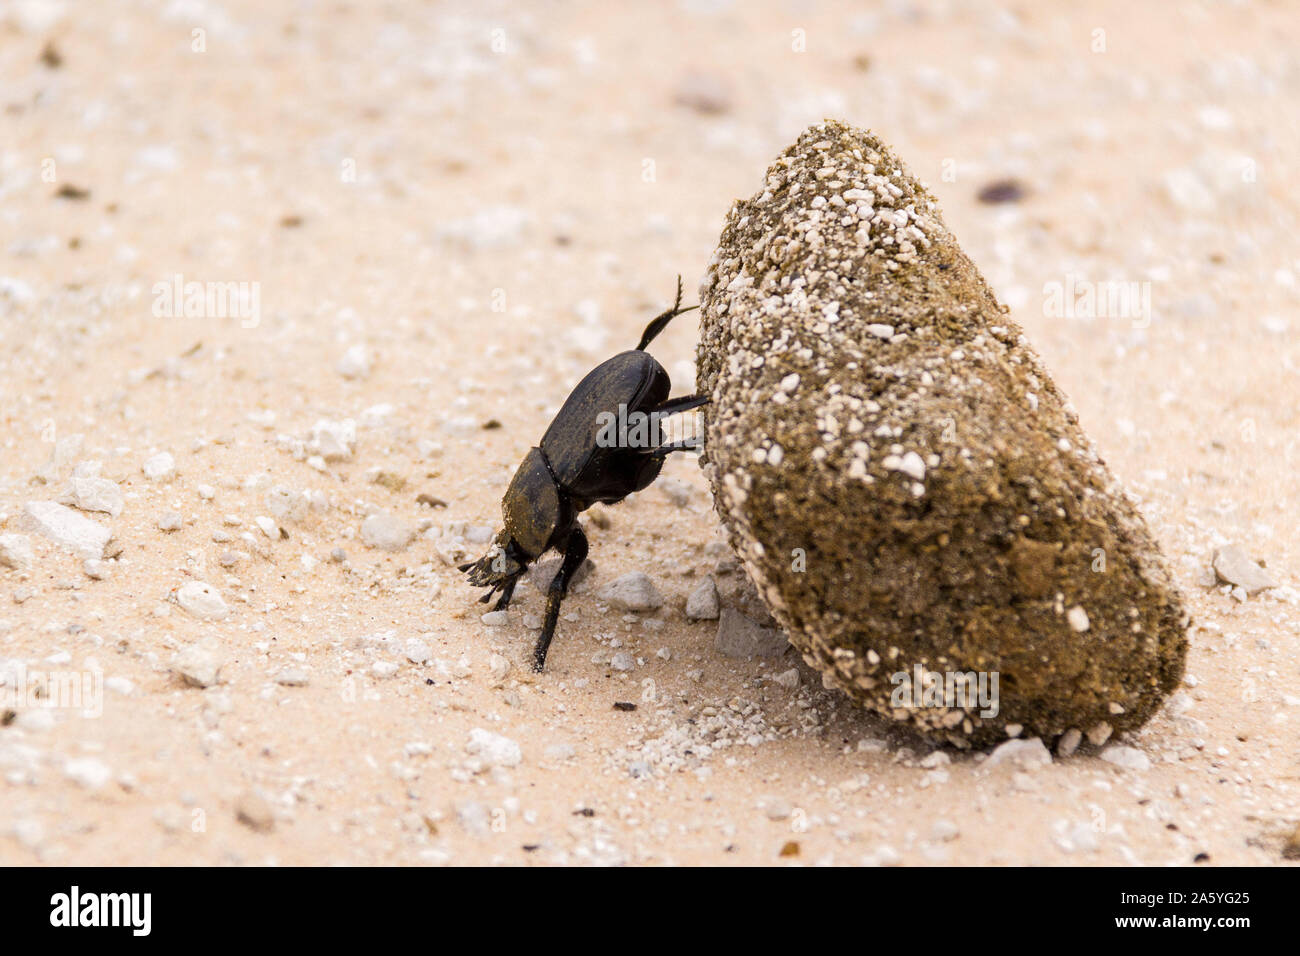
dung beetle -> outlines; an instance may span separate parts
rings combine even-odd
[[[699,307],[681,308],[682,284],[679,275],[675,304],[650,322],[636,348],[611,357],[587,374],[570,394],[536,446],[529,451],[513,477],[502,501],[503,527],[482,559],[459,566],[473,586],[491,588],[479,601],[485,604],[500,590],[496,611],[507,608],[521,574],[544,553],[553,548],[563,555],[560,567],[548,586],[544,625],[533,652],[533,670],[542,672],[557,623],[560,607],[572,578],[587,556],[589,544],[576,517],[594,503],[613,504],[649,486],[657,477],[668,453],[698,449],[697,439],[664,444],[659,425],[665,417],[704,405],[709,399],[695,395],[669,399],[671,384],[666,370],[644,350],[674,317]]]

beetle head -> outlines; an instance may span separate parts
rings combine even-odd
[[[562,495],[543,454],[539,448],[534,448],[526,456],[516,472],[502,499],[503,532],[523,555],[525,564],[541,555],[549,546],[554,535],[571,517],[571,505],[566,495]]]
[[[489,551],[478,561],[462,566],[474,586],[497,586],[517,576],[549,547],[555,532],[567,521],[572,521],[572,504],[562,495],[539,448],[534,448],[527,455],[514,476],[502,500],[504,527],[497,534]]]

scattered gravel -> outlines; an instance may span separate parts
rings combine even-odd
[[[410,638],[405,642],[404,649],[405,658],[413,663],[422,664],[430,661],[433,657],[432,649],[426,642],[417,638]]]
[[[327,462],[348,461],[354,456],[357,439],[356,423],[352,420],[335,421],[322,418],[314,424],[311,430],[309,448]]]
[[[171,480],[176,475],[176,464],[173,455],[167,452],[160,452],[146,460],[142,467],[142,471],[148,480],[154,482],[163,482]]]
[[[282,523],[292,523],[299,522],[305,519],[309,511],[309,504],[306,494],[281,486],[275,486],[268,492],[265,498],[267,509],[275,520]]]
[[[1016,739],[1008,740],[994,749],[984,763],[985,768],[1007,764],[1026,770],[1033,770],[1052,764],[1051,754],[1040,738],[1033,738],[1028,740]]]
[[[159,530],[168,533],[177,531],[181,529],[183,525],[183,517],[178,511],[167,511],[158,516],[156,521],[156,525]]]
[[[522,752],[518,743],[509,738],[482,728],[475,728],[470,731],[469,741],[466,745],[466,752],[477,757],[490,767],[517,767],[522,761]]]
[[[714,644],[715,649],[722,655],[735,658],[762,657],[777,657],[785,653],[789,645],[783,633],[778,629],[764,626],[732,608],[726,608],[721,611]]]
[[[958,838],[960,834],[960,829],[957,824],[950,820],[945,819],[941,819],[934,822],[931,828],[931,835],[932,839],[943,842],[950,842]]]
[[[570,744],[551,744],[546,747],[544,751],[544,755],[547,760],[561,762],[573,759],[576,755],[576,748]]]
[[[1086,737],[1091,745],[1098,748],[1104,745],[1111,736],[1113,732],[1113,728],[1108,722],[1102,721],[1091,727],[1086,733]]]
[[[177,603],[192,616],[202,620],[220,620],[226,617],[229,610],[219,591],[208,583],[201,581],[189,581],[182,585],[176,592]]]
[[[97,558],[88,558],[83,561],[82,568],[87,577],[93,580],[105,580],[110,576],[112,567],[111,563]]]
[[[62,502],[80,510],[105,513],[115,517],[121,514],[124,506],[124,495],[117,483],[110,480],[96,477],[73,477]]]
[[[383,551],[396,552],[405,550],[415,536],[416,531],[414,527],[398,517],[385,513],[377,513],[369,516],[363,521],[360,532],[362,541],[369,546]]]
[[[196,687],[205,688],[218,684],[220,670],[223,665],[223,660],[215,640],[204,640],[189,645],[175,655],[172,669],[188,683]]]
[[[66,549],[79,553],[83,557],[103,558],[112,534],[109,529],[65,506],[54,502],[30,501],[25,505],[24,516],[27,527],[42,534]]]
[[[779,798],[773,797],[767,799],[764,803],[764,810],[765,814],[769,820],[777,821],[789,819],[793,812],[793,807],[789,801]]]
[[[245,791],[237,797],[234,806],[234,814],[237,821],[255,832],[266,833],[274,829],[275,819],[271,805],[260,795],[252,791]]]
[[[34,565],[34,553],[29,538],[23,534],[0,534],[0,567],[21,570],[28,570]]]
[[[285,686],[298,687],[307,686],[310,682],[309,674],[303,668],[285,668],[277,673],[274,679],[277,684]]]
[[[1073,755],[1076,751],[1082,739],[1082,735],[1079,730],[1072,728],[1063,733],[1057,743],[1056,749],[1058,756],[1064,758]]]
[[[1260,565],[1248,557],[1242,549],[1234,545],[1230,545],[1214,550],[1212,564],[1215,574],[1224,582],[1243,588],[1248,596],[1252,596],[1260,591],[1278,587],[1278,582]]]
[[[55,443],[48,461],[36,471],[33,477],[38,483],[51,484],[58,480],[77,459],[81,456],[84,444],[84,435],[74,434],[58,439]]]
[[[790,668],[778,674],[773,678],[774,682],[788,690],[794,691],[801,685],[801,677],[798,668]]]
[[[1146,771],[1151,768],[1151,763],[1146,754],[1134,747],[1112,744],[1104,749],[1100,754],[1101,759],[1116,766],[1129,770]]]
[[[469,835],[476,837],[485,837],[491,832],[490,814],[486,806],[478,801],[463,800],[455,802],[454,811],[457,822]]]
[[[685,615],[688,620],[715,620],[719,617],[720,609],[720,599],[714,579],[710,577],[703,580],[688,597],[685,607]]]
[[[649,577],[643,572],[636,571],[621,576],[608,583],[598,593],[600,599],[621,610],[636,612],[652,611],[661,607],[665,601]]]
[[[337,372],[345,378],[350,380],[363,379],[369,376],[371,371],[371,360],[369,352],[364,345],[355,345],[347,350],[336,365]]]
[[[92,757],[82,757],[67,760],[64,765],[64,773],[66,777],[80,786],[90,790],[100,790],[112,780],[112,771],[104,762]]]

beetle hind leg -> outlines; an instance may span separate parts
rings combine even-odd
[[[648,450],[647,455],[652,458],[663,459],[675,452],[700,452],[703,444],[696,437],[679,442],[667,444]]]
[[[707,396],[697,395],[689,395],[667,400],[650,411],[655,417],[666,417],[695,409],[709,403],[711,399]],[[663,459],[673,452],[698,452],[702,450],[702,441],[698,436],[674,442],[654,445],[643,450],[645,454],[653,458]]]
[[[674,306],[657,317],[648,324],[638,345],[636,350],[644,350],[654,338],[658,336],[673,318],[681,314],[697,309],[698,305],[685,308],[680,307],[682,295],[682,282],[680,274],[677,278],[677,290]]]
[[[673,415],[700,407],[712,401],[708,396],[696,395],[689,395],[667,400],[650,411],[661,416]]]

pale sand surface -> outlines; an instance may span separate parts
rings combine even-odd
[[[1300,16],[1286,3],[782,4],[542,5],[177,2],[9,3],[0,12],[0,533],[28,533],[36,552],[30,571],[0,569],[0,662],[48,670],[103,669],[103,716],[26,708],[0,729],[0,862],[112,864],[775,863],[790,840],[800,862],[1115,864],[1274,864],[1300,817],[1300,616],[1297,612],[1297,212]],[[541,596],[524,584],[504,628],[484,626],[475,593],[441,557],[459,527],[495,525],[508,477],[583,372],[634,341],[683,272],[691,302],[731,200],[754,192],[768,163],[806,126],[828,115],[877,130],[940,196],[949,225],[1029,335],[1161,542],[1194,617],[1187,687],[1131,744],[1152,764],[1133,771],[1082,754],[1033,771],[935,757],[825,690],[803,664],[797,691],[770,679],[796,662],[723,658],[713,650],[714,624],[684,619],[685,595],[715,574],[726,606],[738,600],[707,490],[694,460],[674,459],[664,471],[689,491],[681,508],[657,487],[609,510],[610,527],[591,529],[595,578],[569,600],[544,676],[526,671]],[[81,560],[22,528],[25,502],[59,498],[74,464],[89,460],[125,492],[121,515],[95,514],[124,548],[105,581],[87,578]],[[1043,287],[1069,278],[1150,282],[1151,322],[1047,316]],[[155,316],[153,285],[173,278],[258,283],[260,319]],[[1282,586],[1241,601],[1206,582],[1212,549],[1228,542],[1263,560]],[[643,569],[668,599],[661,611],[628,619],[595,597],[602,584]],[[319,419],[357,421],[355,456],[316,468],[297,449]],[[273,485],[312,492],[319,505],[274,542],[256,526]],[[654,343],[680,394],[693,389],[694,313]],[[365,546],[359,526],[376,509],[430,529],[396,554]],[[178,651],[211,637],[222,666],[216,687],[188,687],[172,670]],[[221,592],[229,617],[202,622],[174,603],[175,591],[196,578]],[[79,433],[85,446],[50,485],[32,482],[59,439]],[[1006,177],[1028,188],[1021,203],[984,205],[978,189]],[[517,742],[520,761],[509,750],[466,753],[476,727]],[[349,380],[335,366],[357,344],[370,354],[370,374]],[[164,450],[175,456],[176,476],[151,483],[141,465]],[[155,527],[169,509],[185,517],[174,534]],[[410,639],[427,644],[426,664],[406,659]],[[420,492],[446,500],[445,510],[416,505]],[[65,185],[90,191],[84,200],[54,197]],[[40,62],[50,40],[62,65]]]

